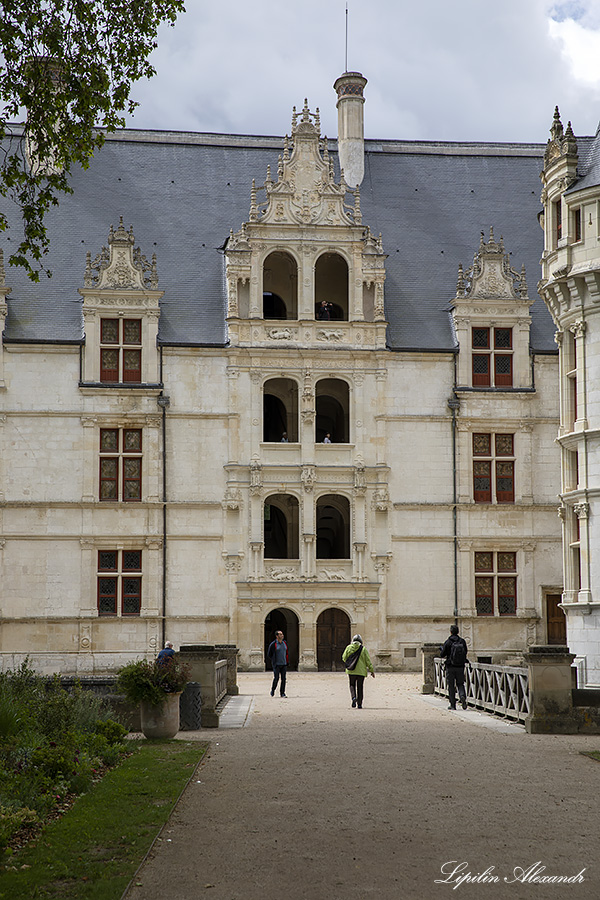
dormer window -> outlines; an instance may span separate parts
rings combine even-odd
[[[141,370],[141,346],[142,342],[141,319],[102,318],[101,322],[100,335],[100,381],[106,383],[140,383],[142,379]]]
[[[474,387],[509,387],[513,385],[512,340],[512,328],[473,327],[472,332],[472,383]]]

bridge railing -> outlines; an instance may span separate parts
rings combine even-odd
[[[471,706],[524,723],[530,712],[529,670],[526,668],[477,663],[465,666],[465,683],[467,702]],[[437,657],[433,659],[434,667],[434,693],[444,696],[448,696],[445,667],[445,660]]]

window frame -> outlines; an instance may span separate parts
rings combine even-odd
[[[495,432],[473,432],[471,440],[473,502],[478,503],[515,504],[515,476],[516,460],[514,442],[515,433]],[[499,445],[502,439],[511,438],[511,452],[507,453],[500,450]],[[488,452],[483,452],[477,448],[478,438],[481,445],[481,438],[487,439]],[[510,478],[512,485],[511,489],[498,487],[499,480]],[[482,480],[487,478],[490,485],[486,488],[477,485],[477,478]],[[501,470],[510,465],[510,475],[508,470]]]
[[[142,318],[105,316],[100,318],[100,382],[107,384],[142,384]],[[110,352],[116,354],[116,365],[105,366],[104,361]],[[116,326],[116,337],[107,336],[109,325]],[[133,358],[134,354],[137,361],[135,367],[128,364],[128,360]],[[131,326],[135,326],[136,333],[131,340]]]
[[[142,602],[143,550],[135,548],[127,549],[99,548],[97,554],[97,610],[99,618],[133,618],[141,616]],[[125,611],[126,600],[135,598],[136,603],[134,611]],[[108,610],[102,609],[102,603],[106,598],[113,599],[112,609]],[[127,565],[127,556],[132,556],[136,554],[139,561],[137,565]],[[114,565],[106,565],[105,556],[114,555]],[[126,586],[127,582],[135,584],[138,589],[126,592]],[[112,590],[108,590],[106,584],[112,582]]]
[[[143,428],[114,427],[99,428],[99,478],[98,489],[100,502],[142,502],[143,450]],[[114,448],[103,449],[104,434],[116,434],[116,443]],[[127,434],[135,434],[139,436],[136,449],[127,449]],[[106,496],[102,486],[110,483],[115,486],[111,496]],[[135,475],[132,474],[131,465],[133,461],[137,462]],[[129,495],[129,490],[133,484],[138,488]],[[109,467],[106,463],[113,463]]]
[[[517,552],[510,550],[475,550],[473,558],[474,586],[474,605],[477,618],[511,618],[517,616],[518,608],[518,565]],[[486,581],[491,582],[491,590],[478,592],[478,584]],[[490,611],[480,611],[482,604],[478,603],[480,598],[484,600],[490,599]],[[482,558],[487,556],[491,557],[491,567],[481,566]],[[508,611],[501,609],[502,599],[509,600],[511,607]],[[506,563],[511,556],[514,565],[508,567]],[[512,589],[508,594],[506,588],[510,581]]]
[[[471,375],[473,387],[494,388],[513,387],[513,361],[514,351],[512,326],[485,326],[471,325]],[[499,371],[501,365],[505,365],[508,360],[508,372]],[[506,345],[500,337],[504,332],[509,340]],[[484,335],[486,343],[480,342]],[[485,371],[483,371],[483,364],[485,360]]]

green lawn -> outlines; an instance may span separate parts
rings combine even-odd
[[[183,789],[192,776],[206,749],[207,744],[185,741],[140,741],[134,753],[109,773],[87,793],[81,796],[64,816],[48,825],[34,843],[15,855],[0,876],[0,899],[7,900],[35,900],[39,898],[64,898],[68,900],[119,900],[131,879],[172,810]]]

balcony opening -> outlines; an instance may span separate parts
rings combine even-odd
[[[271,379],[265,383],[263,393],[263,442],[298,442],[298,387],[296,382],[290,379],[278,378]]]
[[[317,540],[316,553],[317,559],[350,559],[350,507],[347,498],[331,494],[320,497],[317,502],[316,519],[316,526]]]
[[[329,252],[322,255],[317,261],[315,269],[315,319],[320,320],[348,320],[349,303],[348,298],[349,281],[348,266],[345,260],[338,254]]]
[[[263,265],[263,319],[297,319],[297,263],[287,252],[275,251],[266,258]]]
[[[348,383],[340,379],[321,379],[316,386],[316,401],[315,442],[322,443],[327,435],[332,443],[349,443],[349,388]]]
[[[264,553],[265,559],[299,559],[299,506],[297,498],[291,495],[283,494],[279,494],[268,497],[264,505]]]

